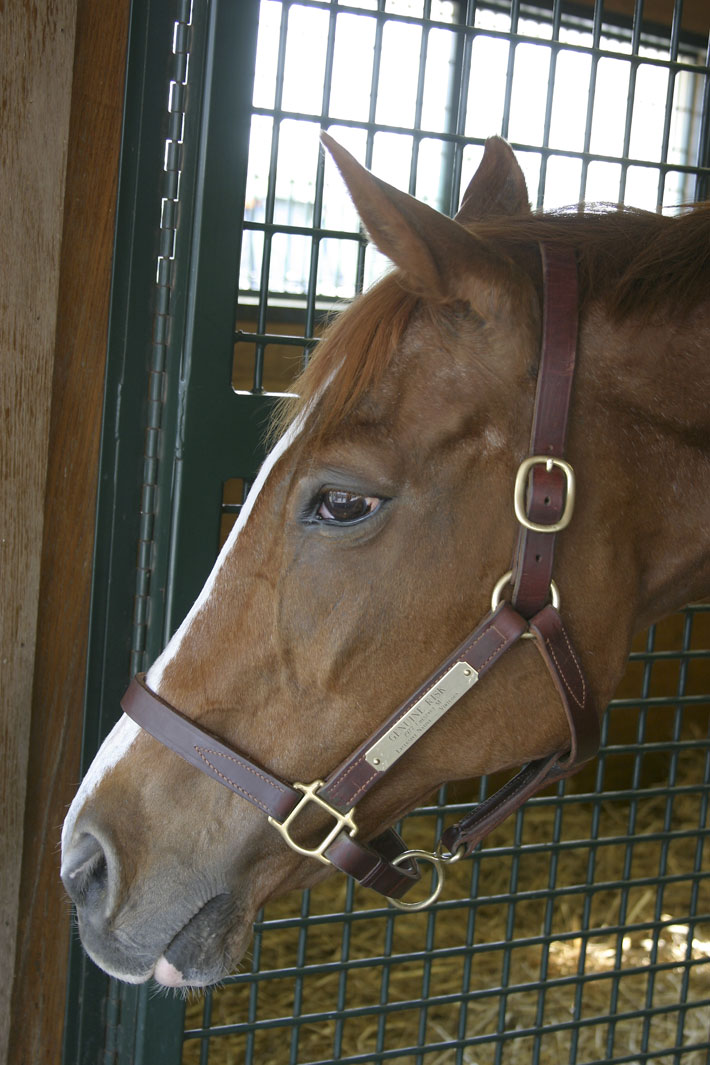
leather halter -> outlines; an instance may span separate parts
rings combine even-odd
[[[192,722],[146,686],[144,673],[133,678],[121,704],[124,711],[149,733],[194,766],[260,808],[294,851],[336,867],[405,908],[421,908],[437,897],[443,881],[442,864],[464,857],[493,829],[541,788],[572,773],[596,754],[599,746],[599,720],[580,664],[558,610],[558,594],[552,578],[556,534],[570,522],[574,503],[574,472],[564,458],[576,346],[578,307],[576,258],[572,249],[541,243],[544,300],[542,345],[529,458],[522,463],[515,481],[515,511],[520,527],[512,568],[497,584],[490,610],[474,631],[387,721],[322,782],[287,784]],[[522,637],[531,637],[551,675],[561,699],[570,730],[569,746],[524,766],[508,783],[443,833],[437,852],[409,851],[392,828],[368,842],[359,841],[353,813],[357,803],[425,732]],[[308,849],[293,839],[292,825],[310,803],[327,812],[334,822],[319,845]],[[397,902],[420,876],[417,859],[433,862],[440,876],[434,894],[422,904]],[[511,602],[499,601],[507,584],[513,589]]]

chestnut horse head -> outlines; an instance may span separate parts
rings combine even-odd
[[[375,178],[327,140],[372,239],[395,264],[395,271],[354,302],[331,326],[300,382],[298,406],[282,419],[282,435],[265,465],[200,597],[147,676],[147,686],[184,715],[284,781],[316,781],[349,756],[468,634],[488,608],[492,589],[510,566],[517,535],[511,488],[529,443],[541,342],[543,289],[538,246],[544,240],[575,250],[580,274],[578,361],[566,449],[579,485],[573,523],[560,535],[554,565],[567,629],[583,667],[594,706],[603,709],[618,683],[634,631],[710,589],[708,500],[710,211],[702,208],[674,219],[624,210],[531,215],[523,175],[506,143],[492,139],[455,220],[450,220]],[[262,810],[198,770],[124,716],[105,741],[72,804],[63,833],[63,879],[77,909],[81,937],[89,954],[104,970],[126,981],[198,986],[218,980],[231,970],[246,949],[255,912],[268,899],[312,884],[329,873],[324,865],[287,847]],[[469,778],[543,757],[568,745],[568,724],[556,689],[532,641],[520,641],[416,743],[357,805],[360,837],[371,840],[446,780]],[[322,815],[309,809],[304,830]]]

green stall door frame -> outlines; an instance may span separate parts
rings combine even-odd
[[[259,0],[136,0],[131,12],[100,471],[82,762],[83,773],[119,714],[119,699],[133,671],[148,667],[195,598],[217,555],[223,482],[232,477],[251,479],[260,460],[261,440],[272,402],[268,396],[236,394],[231,386],[235,317]],[[183,1002],[109,979],[87,959],[75,938],[71,948],[63,1059],[65,1065],[179,1065],[182,1051]]]

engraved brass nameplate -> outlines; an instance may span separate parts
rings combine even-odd
[[[365,759],[377,772],[384,772],[392,765],[456,702],[478,681],[478,672],[465,662],[458,662],[441,677],[439,681],[406,712],[365,754]]]

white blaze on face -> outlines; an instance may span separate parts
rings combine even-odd
[[[78,814],[103,777],[123,756],[130,748],[140,731],[140,726],[124,714],[106,738],[94,759],[71,805],[62,829],[62,849],[64,850],[71,839],[74,826]]]
[[[246,501],[198,598],[185,619],[173,636],[163,652],[147,673],[146,682],[153,691],[159,691],[164,671],[169,662],[173,660],[195,619],[210,597],[216,578],[252,511],[255,502],[273,468],[302,431],[308,410],[295,420],[267,457],[254,483]],[[101,746],[70,807],[62,832],[62,847],[65,848],[70,841],[77,818],[86,801],[96,789],[102,779],[126,754],[141,731],[140,726],[124,714]]]
[[[234,525],[200,594],[188,614],[146,676],[146,683],[151,690],[159,692],[165,668],[175,657],[192,624],[211,596],[217,577],[250,515],[256,500],[273,468],[303,429],[304,416],[294,422],[267,457],[264,462]]]

